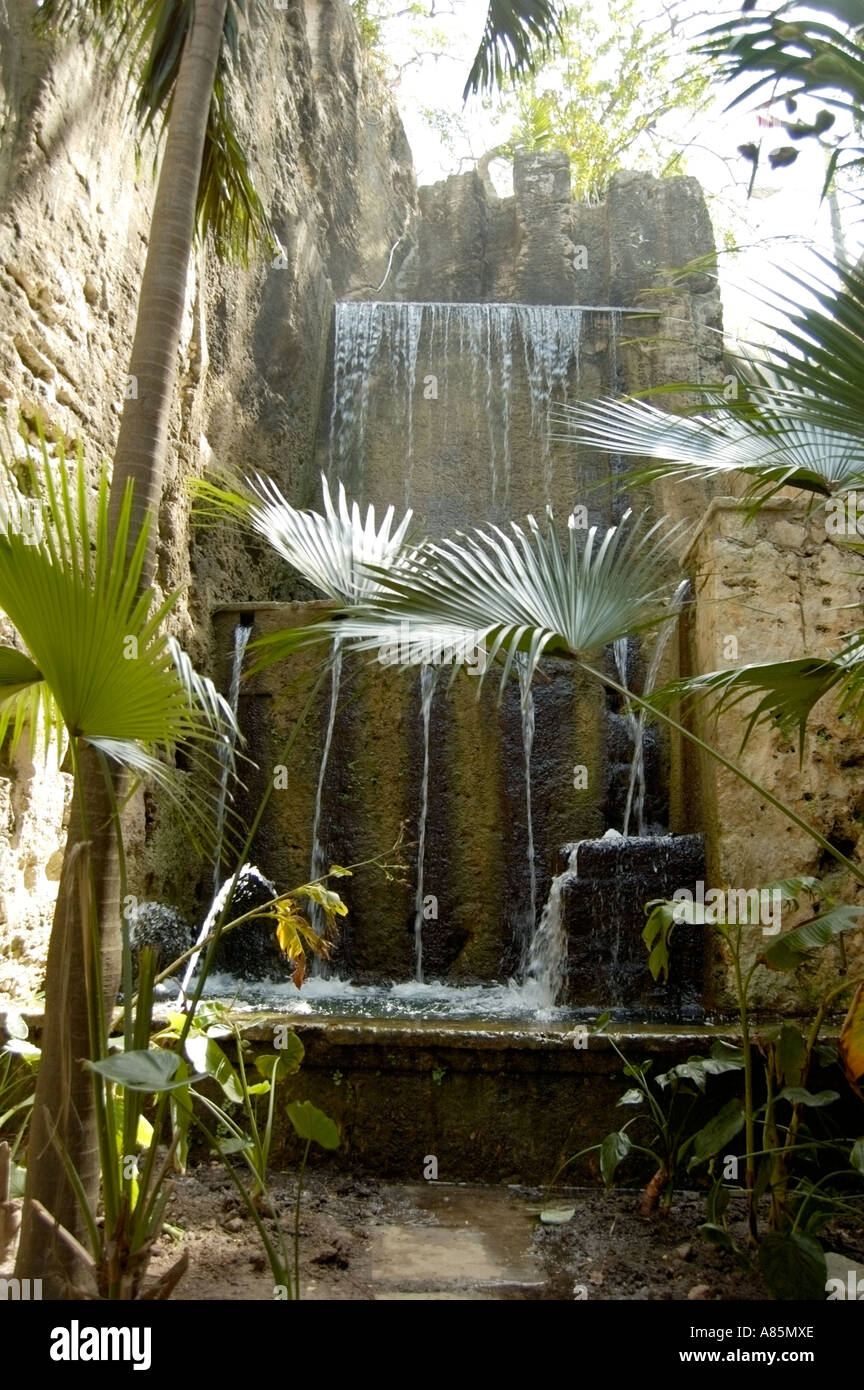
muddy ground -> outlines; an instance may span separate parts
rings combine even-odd
[[[706,1245],[696,1229],[704,1219],[704,1202],[694,1195],[677,1197],[670,1212],[647,1221],[639,1215],[639,1194],[580,1189],[547,1194],[522,1188],[489,1188],[431,1183],[417,1185],[364,1179],[319,1170],[308,1173],[301,1211],[301,1296],[317,1300],[415,1300],[444,1299],[761,1300],[767,1297],[758,1272],[741,1267],[730,1253]],[[151,1271],[160,1274],[186,1249],[191,1264],[174,1297],[190,1300],[273,1299],[274,1282],[256,1231],[221,1166],[204,1164],[175,1182],[167,1214],[172,1230],[164,1235]],[[291,1232],[296,1181],[291,1173],[273,1176],[273,1191],[279,1217],[268,1221],[268,1230]],[[864,1255],[864,1233],[835,1227],[830,1246],[860,1261]],[[544,1207],[573,1215],[558,1225],[543,1224],[539,1214]]]

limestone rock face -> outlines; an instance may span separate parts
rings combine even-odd
[[[266,596],[291,589],[284,570],[226,536],[210,533],[193,545],[185,480],[214,462],[269,469],[290,493],[312,448],[333,298],[371,293],[385,276],[392,248],[402,235],[416,199],[410,154],[395,108],[364,51],[346,0],[290,0],[284,7],[250,5],[233,98],[261,197],[271,215],[280,246],[255,256],[249,268],[219,266],[208,248],[197,254],[190,271],[178,390],[160,518],[159,588],[192,585],[173,622],[199,664],[209,662],[210,607],[218,598]],[[139,166],[118,83],[106,75],[83,44],[40,41],[32,35],[33,0],[0,7],[0,402],[14,431],[19,412],[25,423],[16,450],[35,442],[37,414],[70,445],[81,439],[92,463],[111,455],[119,423],[154,192],[152,142],[145,141]],[[65,780],[51,764],[0,769],[0,990],[24,995],[38,987],[64,837]],[[134,886],[142,895],[163,898],[166,881],[183,912],[195,914],[197,874],[179,852],[177,830],[143,797],[132,811],[129,828]]]
[[[826,510],[816,505],[808,516],[798,501],[775,500],[751,523],[734,497],[714,500],[688,558],[696,596],[695,616],[689,635],[689,669],[705,672],[758,662],[831,654],[855,626],[864,588],[849,549],[826,526]],[[716,723],[700,720],[696,730],[810,823],[848,857],[859,860],[864,843],[864,738],[830,695],[814,708],[800,763],[797,741],[766,725],[758,725],[741,752],[742,720],[750,705]],[[680,799],[676,825],[705,829],[709,848],[708,878],[712,886],[753,889],[777,879],[804,874],[819,877],[841,898],[852,898],[852,884],[825,850],[711,758],[696,759],[686,747],[682,749],[688,793]],[[839,946],[829,946],[797,977],[760,971],[755,978],[756,1005],[794,1011],[818,998],[824,978],[836,978],[840,963]],[[719,960],[713,982],[715,1002],[722,1007],[732,1006],[731,979],[725,961]],[[753,931],[752,953],[764,945],[761,929]],[[847,952],[862,953],[847,937]],[[851,958],[847,970],[858,974]]]

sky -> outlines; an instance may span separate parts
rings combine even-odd
[[[833,244],[829,205],[821,199],[825,156],[815,141],[800,141],[797,163],[774,172],[763,160],[751,196],[747,196],[751,169],[736,147],[768,136],[768,149],[775,143],[749,101],[731,111],[726,110],[735,89],[718,84],[708,109],[694,117],[686,112],[671,113],[662,132],[671,143],[686,146],[686,172],[698,178],[707,196],[719,245],[729,238],[746,250],[719,258],[726,328],[731,336],[758,336],[754,321],[764,316],[761,299],[775,291],[790,292],[787,275],[813,265],[813,247],[831,255]],[[472,160],[499,143],[507,132],[476,99],[463,109],[462,89],[484,25],[488,0],[439,0],[435,22],[448,49],[442,58],[430,52],[406,66],[394,88],[422,184],[471,168]],[[651,23],[666,23],[662,10],[672,10],[680,27],[682,50],[688,36],[741,12],[739,6],[708,7],[696,0],[639,0],[639,16]],[[388,55],[398,65],[415,56],[418,41],[411,34],[411,19],[404,16],[388,25],[385,36]],[[455,150],[448,148],[424,117],[424,108],[434,107],[452,117],[464,115],[468,131]],[[864,228],[850,198],[839,195],[846,251],[858,256],[864,248]],[[505,166],[493,166],[493,176],[502,195],[509,191]],[[776,145],[789,143],[784,131],[777,130]],[[809,113],[803,101],[798,114],[805,118]],[[430,40],[429,50],[442,46]]]

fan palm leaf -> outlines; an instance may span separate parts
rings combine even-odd
[[[761,396],[751,392],[745,414],[720,405],[711,413],[677,416],[638,400],[609,399],[560,410],[558,419],[568,432],[559,436],[595,448],[656,462],[635,467],[629,475],[631,483],[649,483],[667,475],[688,479],[741,473],[748,481],[745,500],[757,507],[788,485],[818,496],[832,496],[864,485],[864,429],[856,436],[810,417],[811,401],[790,395]]]
[[[377,526],[374,507],[369,506],[364,521],[357,501],[349,503],[342,482],[338,486],[338,502],[334,506],[326,476],[321,475],[324,513],[293,507],[273,481],[258,474],[246,479],[240,487],[202,482],[193,483],[193,490],[200,500],[199,513],[212,516],[231,516],[247,525],[324,595],[338,603],[351,604],[367,601],[380,586],[372,570],[384,571],[408,563],[411,553],[404,544],[412,514],[409,509],[394,530],[394,508],[390,506]]]
[[[419,651],[461,646],[482,647],[486,655],[481,675],[495,662],[502,664],[502,691],[518,654],[524,660],[530,677],[542,655],[582,656],[599,652],[617,638],[653,627],[667,616],[666,603],[674,586],[663,574],[668,569],[672,542],[684,526],[646,525],[627,513],[617,527],[581,529],[570,520],[562,540],[550,513],[546,531],[530,516],[526,528],[513,523],[508,532],[493,526],[421,546],[404,565],[393,568],[367,567],[375,588],[370,598],[358,600],[326,624],[271,634],[258,645],[268,650],[267,662],[279,659],[295,648],[337,632],[359,650],[368,650],[397,641]]]
[[[82,454],[70,468],[60,448],[58,466],[53,466],[43,441],[40,461],[28,457],[22,464],[29,496],[24,507],[12,463],[0,455],[0,507],[5,524],[0,530],[0,609],[16,631],[20,646],[0,646],[0,742],[11,732],[13,743],[41,732],[86,742],[137,775],[155,778],[185,812],[189,830],[206,841],[215,781],[207,774],[218,765],[218,749],[233,746],[238,733],[231,709],[208,680],[198,675],[183,650],[163,630],[176,595],[155,606],[150,593],[137,593],[148,535],[144,528],[126,556],[132,496],[127,490],[116,535],[108,535],[108,476],[101,470],[93,504]],[[191,778],[186,788],[161,755],[181,749],[203,776]],[[28,525],[14,524],[26,511]],[[38,507],[38,524],[33,524],[33,506]]]

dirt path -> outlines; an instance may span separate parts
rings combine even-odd
[[[624,1300],[759,1299],[766,1297],[758,1277],[738,1267],[730,1255],[707,1246],[696,1232],[705,1208],[694,1195],[678,1199],[669,1215],[645,1222],[639,1215],[636,1194],[587,1190],[556,1192],[553,1198],[523,1189],[357,1180],[320,1170],[308,1175],[301,1216],[301,1275],[303,1296],[309,1299],[435,1300],[582,1299]],[[176,1182],[167,1213],[176,1233],[165,1236],[152,1269],[156,1274],[173,1262],[182,1246],[189,1251],[190,1269],[175,1295],[182,1299],[273,1299],[273,1282],[256,1234],[221,1167],[203,1165]],[[273,1191],[284,1229],[291,1230],[294,1184],[291,1174],[273,1176]],[[544,1204],[559,1210],[561,1225],[542,1224],[539,1213]],[[860,1241],[850,1237],[850,1253],[860,1258]]]

